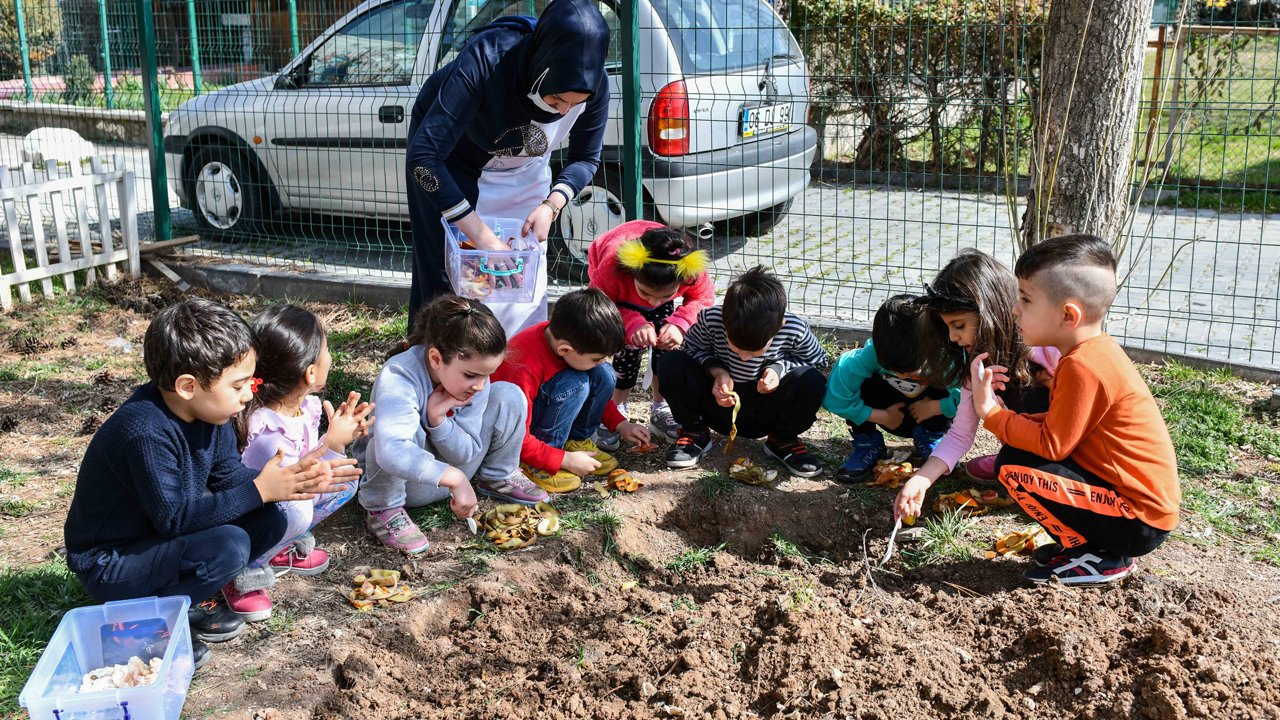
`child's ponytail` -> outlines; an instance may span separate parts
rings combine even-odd
[[[315,314],[301,307],[286,304],[271,307],[259,314],[250,323],[256,337],[256,364],[253,397],[234,423],[239,447],[242,452],[247,442],[249,417],[260,408],[275,405],[291,395],[305,379],[307,368],[318,362],[326,340],[326,332],[323,324]]]
[[[668,288],[678,283],[691,284],[707,269],[708,261],[705,252],[696,249],[692,239],[686,232],[666,227],[648,229],[639,238],[626,241],[620,244],[617,253],[617,263],[620,270],[650,288]]]
[[[435,347],[446,364],[457,358],[491,357],[505,353],[507,338],[501,324],[489,308],[476,300],[448,294],[437,297],[419,311],[408,338],[409,346]]]

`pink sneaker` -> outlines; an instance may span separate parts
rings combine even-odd
[[[429,547],[429,541],[419,528],[408,515],[402,506],[381,511],[369,511],[365,519],[366,526],[381,541],[386,545],[410,554],[421,553]]]
[[[298,575],[311,576],[320,574],[328,568],[330,559],[326,551],[317,547],[305,556],[298,553],[295,547],[291,545],[279,553],[268,562],[270,566],[278,576],[291,572]]]
[[[997,480],[996,465],[996,455],[985,455],[969,460],[965,466],[965,471],[973,480],[987,482],[994,482]]]
[[[229,607],[241,617],[245,622],[255,622],[267,620],[271,616],[272,608],[272,602],[266,590],[257,590],[245,593],[238,592],[233,581],[223,588],[222,593]]]

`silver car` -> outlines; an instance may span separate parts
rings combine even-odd
[[[223,88],[190,100],[171,112],[164,132],[170,186],[208,234],[234,236],[249,231],[277,211],[304,211],[382,219],[407,219],[404,166],[409,115],[421,85],[430,74],[452,59],[475,29],[503,15],[540,13],[548,0],[368,0],[334,23],[276,75]],[[782,20],[764,0],[639,0],[643,182],[646,216],[680,228],[702,229],[727,220],[749,235],[770,228],[806,186],[817,140],[808,124],[808,71],[798,45]],[[614,34],[608,59],[612,101],[600,172],[561,215],[553,231],[552,248],[579,268],[594,237],[623,221],[621,186],[622,139],[621,38],[615,0],[598,3]]]

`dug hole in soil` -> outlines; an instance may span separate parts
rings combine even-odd
[[[616,530],[575,532],[493,560],[491,572],[392,611],[328,648],[333,680],[311,711],[315,717],[580,718],[687,717],[691,718],[938,717],[1219,718],[1280,717],[1280,672],[1276,618],[1280,581],[1273,569],[1252,565],[1243,577],[1229,554],[1173,544],[1141,562],[1142,571],[1119,586],[1093,590],[1024,587],[1025,560],[974,560],[905,571],[896,559],[883,571],[870,569],[885,549],[885,535],[862,530],[887,526],[888,508],[863,506],[826,481],[790,480],[776,490],[743,486],[707,497],[688,475],[661,472],[643,476],[648,484],[635,494],[617,495],[604,506],[622,520]],[[666,569],[666,560],[686,550],[726,544],[704,567],[681,573]],[[771,539],[775,532],[802,547],[808,556],[779,555]]]

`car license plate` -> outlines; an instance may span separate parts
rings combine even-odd
[[[740,128],[743,139],[757,135],[786,130],[790,128],[793,104],[789,103],[742,108]]]

